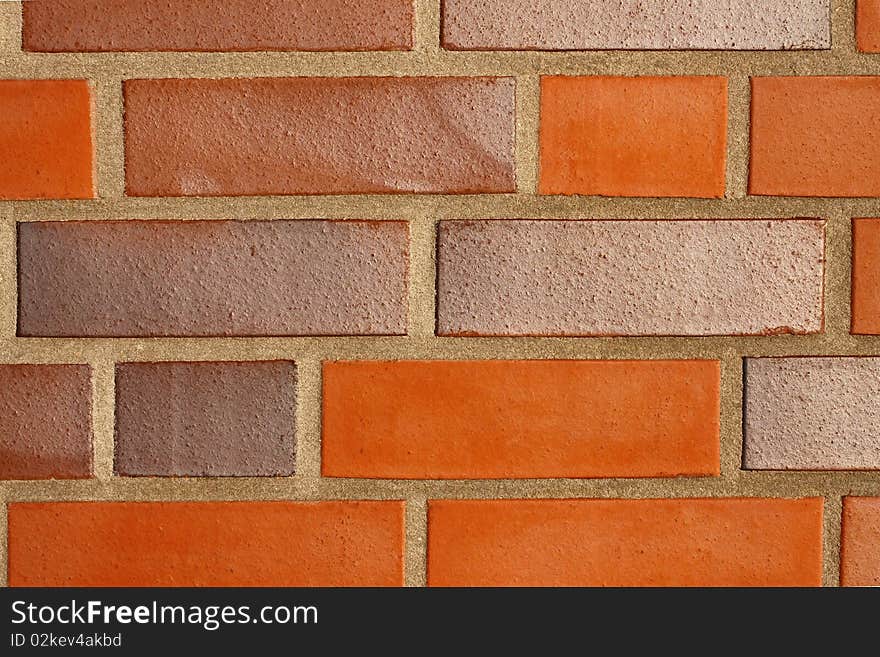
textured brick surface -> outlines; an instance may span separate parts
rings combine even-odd
[[[869,498],[853,497],[845,497],[843,507],[841,560],[841,586],[880,586],[880,497]]]
[[[340,477],[417,478],[629,477],[719,474],[719,364],[709,361],[497,361],[487,362],[325,362],[323,374],[323,475]]]
[[[575,2],[568,0],[443,0],[443,43],[449,49],[538,49],[542,50],[591,49],[732,49],[758,50],[826,48],[831,46],[829,4],[828,0],[682,0],[590,0]]]
[[[294,471],[296,370],[293,362],[202,363],[123,363],[116,366],[116,474],[132,476],[287,476]]]
[[[204,196],[282,194],[427,193],[512,192],[515,186],[514,129],[514,80],[510,78],[361,78],[294,78],[225,80],[134,80],[125,83],[126,175],[128,193],[135,196]]]
[[[880,2],[877,0],[857,0],[857,14],[856,19],[858,48],[862,51],[875,53],[880,52]]]
[[[84,365],[0,365],[0,479],[65,479],[90,477],[92,472],[91,395],[90,368]]]
[[[79,199],[94,197],[91,111],[91,90],[88,80],[0,80],[0,201],[8,199]]]
[[[880,119],[880,76],[845,76],[841,77],[757,77],[752,79],[750,194],[813,197],[880,197],[880,131],[875,127]]]
[[[736,499],[686,500],[562,500],[432,501],[429,506],[428,537],[428,584],[438,586],[813,586],[821,583],[823,503],[820,499]]]
[[[725,187],[727,100],[727,80],[720,77],[567,77],[549,76],[541,79],[540,138],[540,192],[544,194],[572,194],[618,196],[673,197],[722,197]]]
[[[302,502],[100,503],[21,503],[8,506],[10,586],[394,586],[402,584],[403,504],[399,502]]]
[[[127,222],[39,222],[19,224],[19,334],[27,336],[162,336],[400,334],[406,331],[407,225],[400,222],[275,221],[271,222]]]
[[[820,221],[604,221],[582,222],[522,221],[442,222],[438,242],[438,332],[442,335],[684,335],[814,333],[822,329],[823,229]]]
[[[30,0],[23,4],[23,42],[25,50],[54,52],[71,51],[155,51],[372,50],[407,49],[412,45],[413,19],[412,0],[218,0]]]
[[[880,358],[788,358],[754,359],[746,359],[745,378],[744,463],[747,468],[788,470],[880,469],[880,441],[876,432],[880,422]]]
[[[852,224],[853,234],[852,273],[852,321],[851,326],[853,334],[866,334],[875,335],[880,334],[880,219],[855,219]]]

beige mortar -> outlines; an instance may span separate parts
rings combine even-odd
[[[297,475],[278,479],[110,479],[0,483],[0,502],[35,500],[407,499],[406,582],[416,586],[425,582],[426,499],[432,498],[814,496],[826,497],[824,584],[837,585],[841,495],[880,495],[880,472],[776,473],[741,471],[741,357],[797,355],[880,355],[880,337],[849,336],[850,216],[880,216],[880,199],[747,199],[749,75],[880,74],[880,57],[855,52],[853,0],[832,0],[832,50],[812,52],[617,52],[517,53],[443,52],[439,47],[439,1],[417,0],[416,49],[412,52],[354,53],[197,53],[25,54],[20,51],[20,5],[0,2],[0,68],[8,78],[84,78],[93,80],[95,89],[98,201],[31,201],[0,204],[0,362],[89,363],[94,367],[94,409],[97,472],[107,475],[111,459],[113,420],[112,363],[123,360],[295,359],[299,365]],[[326,359],[393,358],[485,359],[493,358],[695,358],[722,359],[721,449],[722,477],[709,479],[434,481],[321,480],[320,476],[320,361]],[[136,77],[249,77],[266,75],[508,75],[517,76],[518,195],[455,197],[412,196],[284,197],[203,199],[124,199],[121,80]],[[397,338],[146,339],[19,339],[14,337],[15,287],[14,221],[135,218],[235,219],[300,218],[411,219],[410,336]],[[827,219],[826,330],[825,335],[742,338],[453,339],[434,337],[434,230],[439,219],[532,218],[767,218],[812,217]],[[722,200],[535,197],[539,74],[726,75],[729,79],[728,195]],[[6,508],[0,504],[0,584],[6,584]]]

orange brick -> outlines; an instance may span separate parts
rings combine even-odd
[[[822,574],[822,499],[658,499],[654,500],[550,500],[436,501],[429,504],[428,556],[428,584],[440,586],[819,586]]]
[[[9,586],[397,586],[403,583],[403,502],[236,502],[186,503],[88,502],[80,503],[10,503],[8,513]]]
[[[858,0],[857,7],[856,23],[857,43],[860,51],[875,53],[880,52],[880,0]]]
[[[569,194],[650,197],[722,197],[725,187],[727,111],[727,80],[720,77],[562,77],[542,77],[541,86],[540,168],[539,192],[543,194]]]
[[[750,194],[758,195],[813,197],[880,197],[880,131],[874,129],[880,119],[880,76],[845,76],[841,77],[762,77],[752,79]]]
[[[853,224],[852,301],[852,334],[872,335],[880,334],[880,219],[854,219]]]
[[[68,199],[90,198],[94,196],[93,173],[93,154],[91,120],[91,92],[87,80],[0,80],[0,199],[38,199],[45,198]]]
[[[419,362],[327,362],[323,369],[323,475],[338,477],[452,479],[461,478],[634,477],[719,474],[719,364],[715,361],[425,361]]]
[[[848,497],[844,499],[842,527],[841,562],[841,586],[880,586],[880,498]]]

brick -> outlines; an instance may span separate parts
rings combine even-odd
[[[441,221],[438,243],[438,334],[447,336],[748,335],[819,333],[823,325],[824,227],[820,220],[703,221],[504,221]]]
[[[696,197],[716,198],[724,196],[726,169],[727,79],[719,77],[572,77],[550,76],[541,78],[540,125],[540,168],[539,193],[544,194],[662,197]]]
[[[822,499],[650,499],[646,500],[553,500],[433,501],[429,503],[428,531],[428,584],[434,586],[819,586],[822,580]]]
[[[403,502],[194,502],[170,503],[107,502],[59,503],[18,503],[8,505],[9,586],[231,586],[400,586],[403,582]]]
[[[413,39],[413,8],[411,0],[225,0],[136,0],[31,0],[23,5],[23,44],[25,50],[47,52],[156,51],[238,51],[297,50],[320,51],[347,50],[399,50],[411,48]]]
[[[856,26],[857,44],[860,51],[874,53],[880,52],[880,2],[877,0],[857,0]]]
[[[222,196],[290,194],[492,193],[515,191],[514,125],[515,85],[513,78],[315,78],[136,80],[125,82],[126,182],[129,196]]]
[[[228,336],[402,334],[406,332],[408,226],[402,222],[298,221],[90,221],[19,223],[19,336]]]
[[[841,553],[841,586],[880,586],[880,498],[845,497],[843,505]]]
[[[67,479],[86,478],[92,476],[91,381],[90,367],[84,365],[0,365],[0,479]]]
[[[880,443],[877,439],[877,420],[880,415],[880,358],[846,357],[821,358],[747,358],[745,367],[744,462],[746,468],[761,470],[848,470],[880,469]]]
[[[719,474],[719,363],[713,361],[411,361],[407,362],[325,362],[323,369],[323,475],[336,477],[451,479],[586,477],[638,477]]]
[[[690,0],[643,0],[636,3],[617,0],[588,0],[580,3],[568,0],[443,0],[443,45],[451,49],[502,50],[675,49],[780,50],[830,48],[830,6],[828,0],[772,0],[756,3],[751,0],[717,0],[698,2]]]
[[[292,362],[124,363],[116,366],[116,433],[115,472],[124,476],[288,476],[294,472],[296,369]]]
[[[752,79],[751,142],[751,169],[749,192],[754,195],[814,197],[880,197],[880,132],[874,128],[880,119],[880,76],[850,76],[845,77],[773,77]]]
[[[852,275],[852,295],[851,300],[852,316],[851,329],[853,334],[868,335],[880,335],[880,219],[854,219],[852,225],[853,232]]]
[[[0,80],[0,152],[4,153],[0,161],[0,200],[44,199],[84,199],[94,197],[93,145],[91,119],[92,98],[89,83],[83,80]]]

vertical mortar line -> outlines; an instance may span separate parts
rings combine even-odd
[[[321,360],[317,357],[304,357],[296,359],[297,376],[295,478],[309,484],[309,488],[319,488],[321,479],[321,407],[322,403],[321,380]]]
[[[842,497],[837,494],[825,496],[823,520],[823,586],[836,587],[840,585],[840,566],[842,511]]]
[[[730,199],[742,199],[748,196],[751,92],[750,85],[750,77],[748,73],[731,73],[728,77],[728,106],[726,187],[725,198]]]
[[[516,143],[515,147],[517,188],[519,194],[536,195],[538,187],[539,165],[540,84],[540,76],[536,75],[516,77]]]
[[[427,582],[427,499],[423,496],[406,498],[405,523],[405,534],[406,538],[405,551],[405,587],[425,587]]]
[[[740,479],[742,469],[743,449],[743,397],[744,393],[743,370],[743,359],[739,353],[729,352],[720,356],[721,365],[720,406],[720,455],[721,477],[735,482]]]
[[[856,51],[855,21],[857,0],[832,0],[831,13],[831,27],[832,49],[836,54],[847,55]]]
[[[826,245],[825,254],[826,258],[825,269],[825,331],[828,336],[841,341],[850,340],[851,296],[851,273],[852,235],[850,214],[844,207],[833,211],[826,221],[825,238]]]
[[[20,2],[0,2],[0,52],[17,53],[21,52],[22,48],[22,10]]]
[[[437,221],[435,216],[426,215],[414,217],[410,224],[410,241],[408,291],[408,311],[407,334],[412,337],[429,338],[435,334],[436,272],[436,258],[435,254]]]
[[[97,194],[99,198],[122,198],[125,194],[124,127],[123,81],[121,77],[96,75],[92,79],[94,94],[94,105],[93,128],[94,132]]]
[[[438,53],[442,50],[440,44],[441,36],[441,0],[414,0],[414,9],[415,28],[414,33],[414,51],[421,53]]]
[[[0,587],[4,587],[8,586],[8,581],[7,577],[8,571],[8,513],[6,496],[0,488]]]
[[[102,360],[92,363],[92,417],[93,439],[93,466],[94,476],[101,481],[110,481],[114,474],[115,411],[115,365],[113,361]]]
[[[17,244],[16,225],[13,208],[10,206],[1,210],[2,216],[0,220],[0,339],[15,338],[17,330]]]

